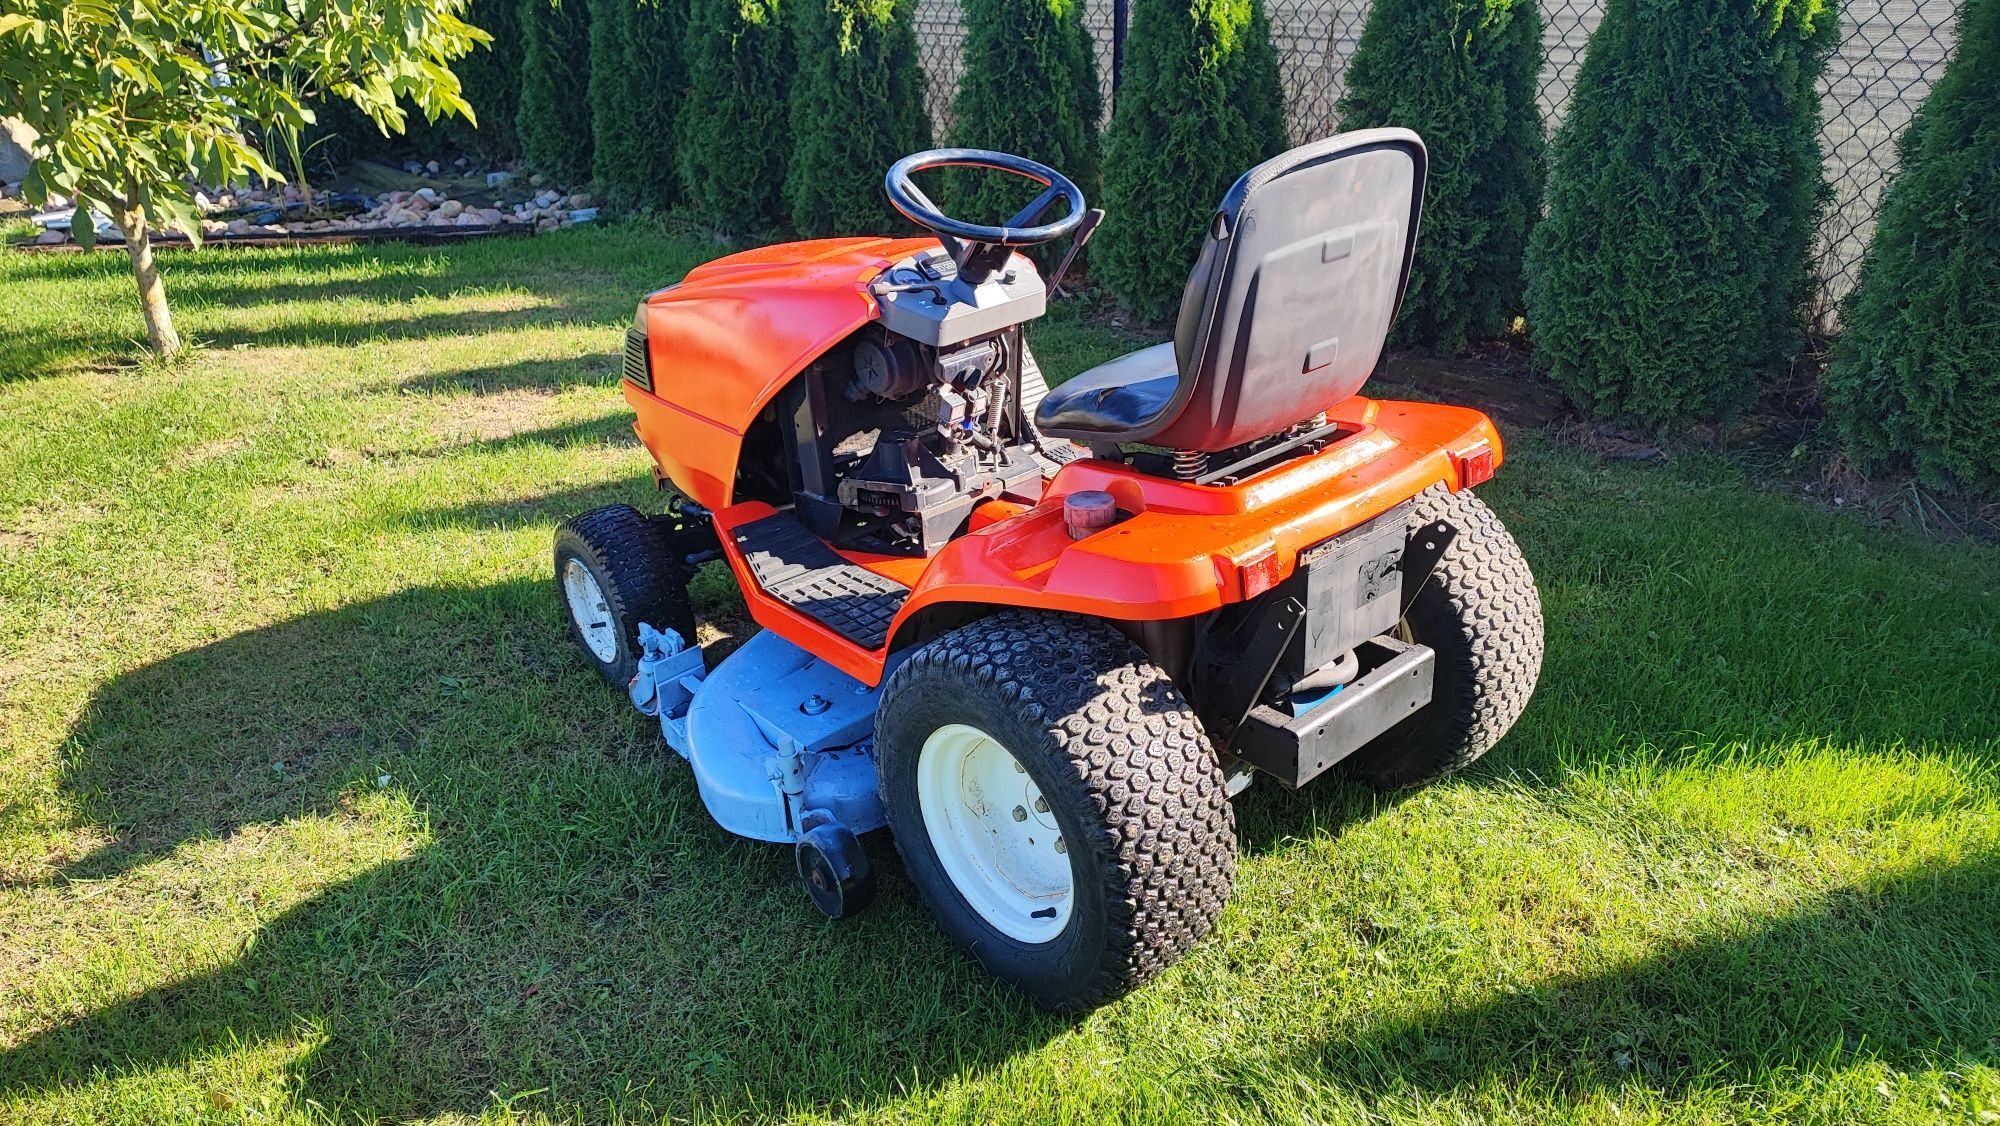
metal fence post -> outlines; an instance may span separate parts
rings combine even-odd
[[[1114,0],[1113,7],[1111,71],[1111,88],[1114,100],[1121,82],[1124,56],[1124,45],[1127,32],[1129,15],[1128,6],[1129,0]]]

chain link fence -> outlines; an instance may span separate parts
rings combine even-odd
[[[1961,0],[1851,0],[1842,6],[1841,42],[1822,79],[1822,147],[1832,199],[1820,223],[1816,253],[1821,286],[1817,314],[1822,328],[1830,328],[1836,303],[1853,287],[1882,190],[1896,165],[1895,140],[1944,68],[1952,47]],[[1325,135],[1335,129],[1346,70],[1367,14],[1369,0],[1265,0],[1287,95],[1288,128],[1294,141]],[[1540,105],[1551,132],[1567,108],[1588,42],[1602,15],[1605,0],[1540,0],[1544,26]],[[951,105],[962,71],[964,28],[961,0],[918,0],[917,31],[929,82],[929,107],[941,141],[952,139]],[[1130,0],[1085,0],[1085,20],[1096,38],[1100,79],[1108,112],[1112,104]]]

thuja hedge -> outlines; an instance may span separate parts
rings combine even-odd
[[[1375,0],[1348,70],[1348,87],[1340,103],[1342,130],[1398,125],[1414,128],[1426,141],[1430,162],[1421,233],[1396,334],[1399,340],[1442,350],[1459,351],[1468,341],[1498,336],[1522,310],[1521,262],[1532,225],[1540,212],[1545,142],[1535,92],[1541,59],[1541,22],[1535,0]]]
[[[2000,127],[2000,0],[1970,0],[1961,17],[1956,55],[1899,142],[1900,171],[1886,191],[1857,288],[1842,307],[1842,329],[1824,385],[1826,405],[1855,461],[1868,470],[1911,467],[1930,488],[2000,497]]]
[[[593,170],[596,184],[612,205],[621,208],[666,207],[683,197],[675,159],[678,118],[686,83],[681,44],[687,16],[687,0],[591,0],[589,97],[593,135]]]
[[[453,68],[461,82],[463,94],[475,110],[476,126],[455,117],[445,125],[455,142],[492,160],[512,159],[520,154],[514,125],[520,102],[520,73],[522,48],[520,40],[520,0],[471,0],[466,19],[492,36],[491,43],[454,62]]]
[[[1096,199],[1099,152],[1098,133],[1103,110],[1091,33],[1083,24],[1081,0],[967,0],[964,71],[953,107],[956,144],[1019,154],[1051,166],[1074,180],[1089,199]],[[1018,181],[974,173],[952,183],[949,207],[979,222],[1001,222],[1029,200]]]
[[[679,121],[678,167],[688,203],[703,221],[732,234],[766,228],[781,219],[784,174],[790,143],[788,92],[791,84],[792,49],[777,0],[691,0],[686,35],[687,95]]]
[[[1660,430],[1691,420],[1727,416],[1755,397],[1758,372],[1796,349],[1811,285],[1807,258],[1814,222],[1825,195],[1817,137],[1818,107],[1815,84],[1834,39],[1835,16],[1827,0],[1611,0],[1580,71],[1571,107],[1552,144],[1547,217],[1534,229],[1527,258],[1526,308],[1537,361],[1587,414]]]
[[[593,141],[590,99],[584,95],[589,87],[590,25],[588,0],[523,0],[519,11],[522,51],[520,74],[521,91],[515,126],[523,158],[532,168],[566,184],[584,183],[591,175]]]
[[[897,158],[927,147],[932,132],[923,101],[925,77],[919,61],[914,26],[914,0],[788,0],[795,29],[797,68],[791,92],[791,145],[785,191],[791,221],[800,233],[811,236],[881,232],[895,220],[882,191],[884,172]]]
[[[1094,273],[1121,302],[1142,317],[1159,320],[1174,312],[1209,220],[1227,188],[1247,169],[1284,149],[1283,96],[1266,18],[1260,0],[1135,0],[1124,71],[1107,140],[1103,191],[1108,217],[1096,241]]]

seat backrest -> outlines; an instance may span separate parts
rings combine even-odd
[[[1422,140],[1408,129],[1388,128],[1346,133],[1297,147],[1250,170],[1226,193],[1184,292],[1174,340],[1180,375],[1173,402],[1158,417],[1167,421],[1143,440],[1171,448],[1219,452],[1281,431],[1356,394],[1375,368],[1402,300],[1418,228],[1428,158]]]

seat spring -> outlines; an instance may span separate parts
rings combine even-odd
[[[1205,451],[1178,449],[1174,451],[1173,465],[1175,476],[1180,480],[1194,481],[1207,471],[1208,455]]]

